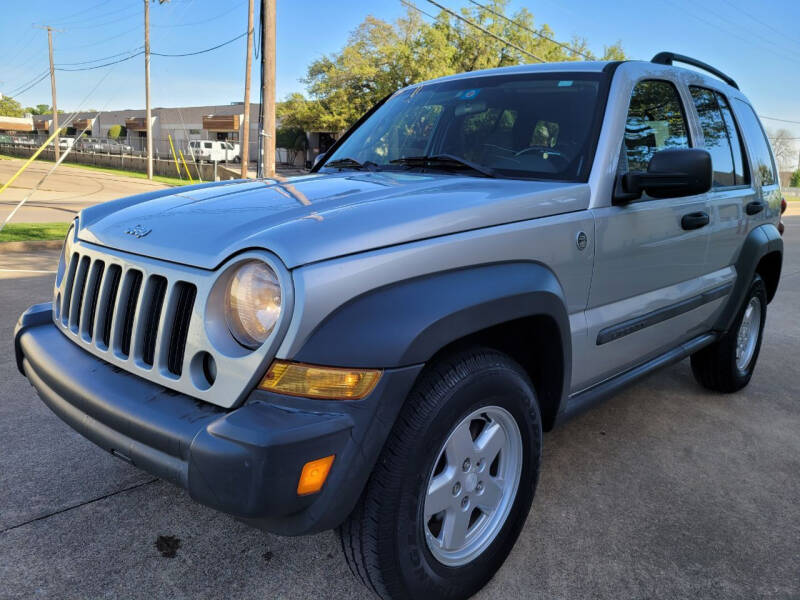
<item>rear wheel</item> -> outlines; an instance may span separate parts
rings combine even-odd
[[[531,505],[537,479],[541,450],[541,419],[533,388],[524,371],[510,358],[495,351],[478,349],[459,353],[427,369],[405,403],[357,507],[340,530],[343,549],[353,573],[383,598],[467,598],[481,588],[502,564],[518,536]]]
[[[748,291],[748,295],[731,329],[716,342],[692,355],[691,360],[692,371],[697,381],[706,388],[716,391],[728,393],[738,391],[749,383],[755,368],[760,349],[766,317],[767,298],[765,285],[760,276],[756,274]]]

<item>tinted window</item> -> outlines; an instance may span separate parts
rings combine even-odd
[[[726,98],[721,94],[717,92],[717,98],[719,106],[725,122],[731,147],[734,165],[734,172],[736,185],[740,185],[750,183],[745,166],[746,162],[746,157],[740,131],[737,126],[730,107]]]
[[[627,160],[627,171],[645,171],[651,158],[655,152],[666,149],[689,147],[688,130],[679,95],[674,85],[666,81],[650,80],[639,82],[632,92],[625,129],[623,158]]]
[[[208,149],[212,148],[212,143],[210,142],[206,142],[205,144],[204,142],[204,147]]]
[[[771,152],[763,130],[760,123],[751,106],[743,101],[736,99],[736,110],[750,155],[750,163],[753,181],[762,185],[773,185],[777,181]]]
[[[418,168],[401,163],[404,158],[449,154],[490,169],[498,176],[577,180],[587,177],[600,117],[602,73],[576,73],[572,74],[536,74],[472,77],[425,84],[398,92],[361,124],[325,162],[350,158],[380,170],[411,170]],[[458,171],[469,175],[468,169]]]
[[[713,187],[723,187],[736,185],[732,150],[728,130],[721,111],[717,96],[712,90],[691,86],[690,90],[699,118],[704,137],[705,149],[711,154],[713,173]]]

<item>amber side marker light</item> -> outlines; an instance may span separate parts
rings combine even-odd
[[[315,493],[320,491],[326,480],[336,455],[330,455],[330,456],[307,462],[304,466],[301,473],[297,488],[297,494],[301,496]]]
[[[345,400],[357,400],[365,397],[373,390],[381,376],[381,370],[336,368],[275,360],[259,385],[259,389],[286,395],[320,399]]]

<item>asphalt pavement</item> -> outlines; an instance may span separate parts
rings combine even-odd
[[[768,311],[767,327],[758,366],[749,387],[734,396],[709,393],[694,383],[687,360],[655,374],[611,400],[545,436],[542,474],[531,514],[509,560],[477,598],[606,599],[649,598],[800,599],[800,383],[797,361],[800,351],[800,216],[787,216],[786,253],[780,288]],[[106,453],[71,430],[47,409],[15,367],[11,338],[16,317],[30,304],[50,300],[56,252],[0,252],[0,472],[0,598],[369,598],[350,575],[333,532],[302,538],[282,538],[249,528],[234,519],[193,503],[182,490],[155,479]]]

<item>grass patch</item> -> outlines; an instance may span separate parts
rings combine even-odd
[[[64,161],[61,166],[70,168],[83,169],[141,179],[147,179],[146,173],[135,171],[131,171],[93,165],[88,165],[76,163],[68,163]],[[173,177],[154,175],[153,181],[167,185],[173,186],[190,185],[189,181]],[[25,158],[15,157],[7,155],[0,154],[0,160],[9,159],[28,160]],[[37,158],[34,162],[42,162],[53,163],[53,161]],[[196,175],[192,173],[193,177]]]
[[[70,224],[69,222],[55,222],[53,223],[9,223],[0,232],[0,242],[36,241],[57,240],[63,240]]]

